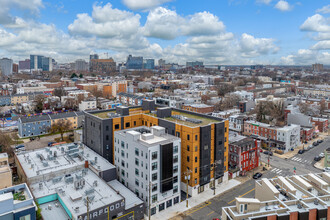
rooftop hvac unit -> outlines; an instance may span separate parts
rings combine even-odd
[[[36,172],[36,175],[39,175],[40,173],[40,171],[38,169]]]
[[[80,180],[76,180],[74,183],[75,189],[77,190],[78,189],[82,189],[85,185],[85,181],[82,177]]]
[[[31,164],[31,160],[29,158],[28,160],[28,164]]]
[[[95,157],[95,164],[97,164],[97,157]]]
[[[314,202],[315,205],[319,205],[319,203],[318,199],[315,199]]]
[[[299,203],[297,206],[298,209],[302,209],[302,205]]]
[[[98,184],[97,180],[96,179],[93,183],[93,187],[94,185],[96,187]]]
[[[87,175],[88,169],[89,168],[84,168],[82,171],[82,176],[83,176]]]
[[[79,207],[75,207],[74,210],[76,213],[79,212]]]
[[[57,155],[57,151],[54,151],[54,156],[56,159]]]
[[[79,180],[82,178],[82,175],[78,174],[75,174],[76,179]]]
[[[62,179],[62,177],[55,177],[57,178],[53,178],[53,181],[52,179],[53,184],[55,184],[61,181]]]
[[[31,169],[35,168],[34,167],[34,164],[31,164]]]
[[[48,167],[48,165],[49,165],[47,161],[44,161],[42,162],[44,167]]]
[[[43,188],[43,184],[41,183],[39,183],[39,189],[42,189]]]
[[[88,195],[92,194],[92,192],[93,194],[95,190],[93,189],[95,188],[92,188],[85,190],[85,194]]]
[[[46,152],[49,152],[50,150],[49,146],[48,148],[47,146],[45,149]]]
[[[64,153],[64,147],[61,147],[61,152]]]
[[[73,177],[71,176],[66,176],[65,178],[65,182],[68,183],[73,183]]]
[[[86,157],[89,157],[89,153],[87,153]]]

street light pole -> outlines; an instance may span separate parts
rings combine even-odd
[[[187,171],[185,172],[184,172],[186,183],[186,207],[188,207],[188,198],[189,197],[188,190],[188,185],[190,178],[190,173],[193,171],[190,171],[187,167]]]

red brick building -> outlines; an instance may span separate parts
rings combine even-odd
[[[318,126],[318,130],[321,132],[326,132],[328,129],[328,119],[318,118],[312,118],[312,122],[315,123],[316,126]]]
[[[259,146],[258,141],[255,140],[251,138],[239,135],[240,134],[234,133],[236,134],[230,134],[229,139],[230,140],[229,145],[229,167],[231,170],[240,171],[249,171],[259,166]]]
[[[210,113],[214,111],[214,106],[212,106],[204,104],[193,104],[191,105],[185,105],[181,108],[184,110],[186,110],[199,113]]]

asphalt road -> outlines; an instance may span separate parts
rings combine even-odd
[[[235,198],[237,197],[254,198],[255,192],[255,180],[251,179],[237,187],[209,200],[208,203],[203,203],[198,206],[191,209],[185,212],[183,216],[182,216],[184,220],[201,220],[199,219],[211,220],[215,218],[219,218],[220,220],[222,207],[228,206],[235,205]],[[293,169],[295,166],[297,175],[306,174],[312,172],[323,172],[313,166],[315,162],[314,157],[318,155],[330,146],[330,138],[328,137],[323,143],[302,154],[298,154],[290,159],[284,159],[274,156],[270,156],[270,163],[271,167],[269,171],[265,172],[263,176],[265,178],[272,178],[278,176],[286,176],[294,174]],[[268,164],[268,156],[263,154],[261,156],[261,162]]]

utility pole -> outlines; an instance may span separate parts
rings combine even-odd
[[[188,185],[190,177],[190,173],[192,173],[192,171],[190,171],[187,167],[187,171],[185,172],[184,173],[186,181],[186,207],[188,207],[188,196],[189,198],[188,189]]]
[[[149,196],[148,201],[148,219],[150,220],[151,218],[151,193],[152,183],[150,180],[149,185],[149,193],[148,198]]]
[[[89,199],[87,196],[86,198],[87,212],[87,220],[89,220]]]

